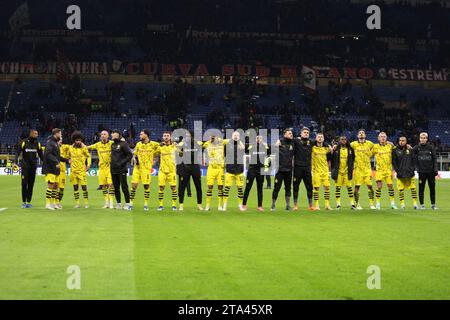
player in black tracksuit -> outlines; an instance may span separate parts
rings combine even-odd
[[[281,185],[284,181],[286,206],[286,210],[290,210],[290,198],[291,194],[292,174],[294,154],[294,149],[293,134],[292,129],[284,129],[284,138],[280,140],[280,143],[278,147],[278,170],[275,176],[274,189],[272,195],[272,202],[271,211],[274,211],[277,198],[278,198],[278,194],[281,188]]]
[[[29,137],[22,141],[19,145],[16,155],[16,162],[17,164],[20,156],[21,156],[20,164],[21,168],[22,208],[32,208],[31,202],[34,184],[36,175],[37,163],[38,157],[43,162],[43,148],[37,139],[38,137],[38,131],[31,128]]]
[[[250,191],[253,185],[254,180],[256,179],[258,206],[257,210],[262,211],[264,210],[262,206],[263,198],[263,192],[264,174],[260,171],[268,169],[268,162],[267,160],[270,155],[270,151],[269,147],[263,140],[262,136],[256,136],[256,142],[250,144],[246,146],[246,150],[250,157],[249,165],[247,173],[245,190],[244,192],[243,205],[245,209]],[[267,170],[267,174],[269,174]]]
[[[312,192],[313,188],[312,183],[311,162],[311,158],[313,143],[309,138],[310,130],[305,127],[301,129],[301,134],[300,138],[294,139],[294,146],[295,150],[294,161],[293,188],[294,206],[294,210],[298,210],[298,201],[299,187],[301,182],[303,181],[306,189],[309,206],[312,209]]]
[[[439,209],[436,207],[435,182],[435,178],[438,174],[438,168],[435,147],[428,142],[428,134],[424,132],[420,134],[420,143],[413,148],[413,152],[414,154],[416,171],[418,172],[419,176],[419,194],[420,208],[425,210],[424,201],[424,191],[426,182],[428,181],[430,192],[430,197],[432,209],[434,210]]]
[[[203,211],[202,202],[201,171],[200,166],[202,162],[202,143],[191,138],[188,134],[178,145],[179,151],[177,161],[177,168],[179,176],[179,181],[180,181],[178,193],[179,197],[179,210],[183,210],[183,207],[185,191],[189,184],[192,177],[196,191],[198,209]]]

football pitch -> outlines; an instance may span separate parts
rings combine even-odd
[[[21,209],[20,180],[19,176],[1,176],[0,181],[0,210],[0,299],[355,299],[450,299],[450,181],[440,180],[437,184],[437,201],[440,211],[412,211],[409,191],[405,192],[409,210],[392,210],[388,208],[387,189],[383,189],[383,211],[364,210],[355,212],[349,209],[346,190],[342,192],[343,210],[308,212],[303,184],[300,189],[301,211],[284,211],[284,190],[280,192],[277,211],[270,213],[271,190],[264,190],[264,214],[256,211],[256,185],[252,189],[248,212],[240,212],[237,207],[236,189],[232,188],[227,212],[217,212],[215,199],[211,212],[198,211],[195,207],[195,188],[191,199],[186,197],[184,212],[171,212],[170,207],[170,193],[167,188],[165,195],[166,209],[162,212],[157,212],[157,179],[153,178],[149,212],[142,211],[143,196],[141,187],[138,191],[134,211],[100,209],[103,204],[101,191],[97,191],[97,178],[89,178],[90,209],[74,209],[72,186],[66,185],[62,211],[49,211],[44,209],[44,177],[37,176],[33,199],[34,209]],[[67,273],[69,266],[79,266],[80,289],[68,289],[67,283],[72,274]],[[380,288],[369,290],[367,283],[372,274],[370,266],[378,266]],[[361,195],[363,207],[368,208],[367,191],[363,186]]]

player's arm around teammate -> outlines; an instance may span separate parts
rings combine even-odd
[[[101,208],[108,208],[113,209],[114,207],[113,200],[115,193],[112,181],[111,171],[110,167],[111,159],[111,148],[113,141],[109,140],[109,134],[107,130],[102,130],[100,137],[100,141],[90,146],[86,146],[88,150],[96,150],[97,152],[99,161],[98,166],[98,182],[103,194],[104,200],[104,206]]]
[[[329,162],[332,151],[332,148],[324,142],[324,136],[321,132],[316,135],[316,140],[312,148],[312,172],[313,188],[314,210],[320,210],[319,203],[319,196],[320,186],[323,186],[324,190],[325,208],[327,210],[332,210],[330,203],[330,179]]]
[[[188,133],[184,139],[176,145],[176,152],[179,157],[177,165],[179,168],[179,181],[180,181],[178,190],[179,204],[179,210],[184,211],[184,197],[186,188],[189,186],[190,180],[192,178],[196,190],[197,200],[197,209],[201,211],[203,210],[202,203],[202,198],[201,175],[200,166],[202,162],[202,149],[203,143],[192,138],[192,134]]]
[[[73,186],[75,202],[75,208],[80,208],[80,201],[79,186],[81,185],[83,196],[84,203],[85,209],[89,207],[88,199],[87,178],[87,172],[89,168],[91,163],[91,159],[90,154],[87,148],[82,145],[83,140],[83,136],[80,131],[75,131],[72,135],[72,141],[73,143],[69,150],[70,161],[71,167],[70,180]]]
[[[207,183],[206,202],[205,210],[209,212],[210,208],[212,195],[215,182],[217,182],[218,196],[218,210],[223,212],[223,197],[224,175],[224,164],[225,160],[224,151],[224,145],[229,141],[226,139],[221,139],[213,135],[209,140],[203,143],[203,148],[206,152],[207,170],[206,179]]]
[[[234,131],[232,135],[232,139],[227,142],[225,146],[227,154],[225,159],[227,163],[225,167],[226,171],[225,176],[225,182],[223,204],[223,211],[226,211],[228,202],[229,194],[232,185],[235,183],[237,188],[238,198],[238,206],[241,211],[242,209],[243,194],[244,180],[244,173],[243,156],[245,152],[245,146],[241,140],[240,135],[238,131]]]
[[[158,183],[159,191],[158,195],[159,203],[158,211],[162,211],[164,208],[163,204],[164,192],[166,184],[169,184],[171,190],[172,202],[172,211],[178,210],[176,204],[178,199],[177,188],[176,169],[175,154],[177,151],[177,145],[172,141],[172,137],[170,132],[164,132],[161,143],[156,152],[160,155],[160,165],[158,173]]]
[[[414,156],[412,148],[407,144],[407,139],[405,136],[401,136],[396,147],[392,152],[392,157],[393,167],[396,173],[397,181],[397,186],[399,197],[401,209],[405,209],[405,190],[410,188],[413,202],[413,208],[418,210],[417,203],[417,195],[416,182],[414,170]]]
[[[351,142],[351,146],[355,153],[355,158],[354,171],[353,178],[355,186],[354,193],[356,209],[359,210],[363,209],[359,201],[360,197],[360,187],[364,184],[367,186],[369,202],[372,210],[376,209],[374,205],[374,192],[372,184],[372,174],[371,159],[373,155],[373,148],[374,144],[370,141],[366,140],[366,133],[364,129],[360,129],[358,132],[358,140]]]
[[[392,151],[395,147],[392,143],[387,140],[387,134],[384,132],[380,132],[378,136],[378,144],[374,145],[373,152],[375,157],[376,167],[376,175],[375,173],[376,187],[375,195],[376,199],[376,209],[379,210],[381,209],[381,192],[384,181],[387,186],[392,210],[393,209],[397,209],[395,202],[395,198],[392,175],[393,174],[392,161]]]
[[[332,168],[331,173],[332,178],[335,183],[335,188],[336,208],[338,211],[341,207],[341,188],[346,187],[352,210],[355,208],[352,183],[354,163],[354,157],[355,159],[354,151],[345,135],[342,135],[339,139],[339,143],[333,147],[333,151],[331,165]]]

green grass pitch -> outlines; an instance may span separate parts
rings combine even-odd
[[[311,212],[305,210],[306,202],[304,190],[301,185],[301,210],[297,212],[283,211],[284,191],[280,192],[277,212],[268,211],[272,190],[265,190],[265,213],[255,211],[256,190],[252,190],[248,212],[240,212],[237,208],[235,187],[231,193],[228,213],[218,212],[214,201],[214,209],[209,212],[196,211],[194,198],[186,198],[185,212],[170,211],[170,193],[166,190],[166,211],[157,213],[156,177],[152,181],[151,209],[148,213],[142,210],[142,188],[138,191],[134,212],[101,209],[102,193],[96,190],[97,178],[89,178],[90,209],[73,209],[73,194],[68,184],[61,212],[44,210],[44,182],[42,177],[37,177],[33,202],[35,209],[20,209],[20,181],[18,176],[1,176],[0,181],[0,208],[8,208],[0,212],[0,299],[450,299],[450,181],[438,181],[437,195],[440,211],[388,210],[387,189],[383,189],[383,204],[386,209],[381,211],[349,211],[346,190],[343,191],[343,210]],[[66,286],[69,265],[79,265],[81,273],[81,290],[69,290]],[[381,273],[381,289],[368,290],[367,284],[369,265],[379,266]],[[367,191],[362,188],[362,204],[367,208]],[[410,195],[407,191],[407,205],[411,207]]]

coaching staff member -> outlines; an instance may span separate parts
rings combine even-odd
[[[130,201],[130,197],[128,185],[127,181],[128,167],[133,155],[131,150],[128,144],[125,140],[121,135],[119,130],[112,130],[112,137],[113,143],[111,147],[111,165],[110,165],[112,181],[114,186],[116,200],[117,204],[116,209],[122,209],[121,202],[121,195],[120,190],[121,188],[125,198],[126,203],[124,209],[127,210],[131,210]]]
[[[20,167],[21,165],[21,176],[22,198],[22,208],[32,208],[31,202],[37,167],[37,162],[38,156],[43,162],[43,148],[37,139],[38,137],[38,131],[34,129],[31,129],[28,137],[19,144],[16,155],[16,164],[21,155]]]
[[[197,201],[197,206],[199,210],[203,210],[202,203],[202,198],[201,175],[200,165],[202,162],[202,142],[192,139],[192,135],[188,132],[181,142],[179,142],[177,146],[179,150],[177,160],[177,167],[180,181],[178,193],[179,197],[179,210],[184,210],[184,199],[185,191],[189,184],[190,178],[192,177],[196,191]]]
[[[416,170],[419,175],[419,200],[421,209],[425,209],[424,202],[424,195],[425,185],[427,181],[429,186],[430,192],[431,207],[434,210],[438,209],[436,205],[435,196],[435,178],[438,174],[438,170],[436,154],[435,147],[428,142],[428,133],[422,132],[419,137],[420,141],[413,149]]]
[[[298,210],[298,200],[299,188],[300,184],[303,180],[307,193],[309,209],[312,209],[312,185],[311,162],[311,158],[313,143],[309,138],[310,134],[310,130],[306,127],[303,127],[299,138],[294,139],[294,163],[293,186],[294,207],[293,210]]]

